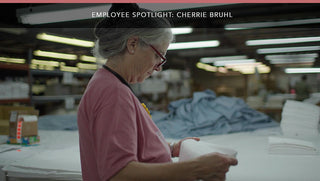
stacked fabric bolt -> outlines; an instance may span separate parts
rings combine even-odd
[[[284,136],[309,137],[314,137],[319,135],[319,125],[320,111],[319,107],[308,103],[305,103],[297,101],[287,100],[284,106],[282,113],[281,128]]]

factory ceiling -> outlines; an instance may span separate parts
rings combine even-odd
[[[193,32],[189,34],[176,35],[176,42],[215,40],[220,42],[218,47],[176,50],[169,50],[167,54],[168,62],[164,68],[183,68],[193,65],[204,57],[215,57],[239,55],[245,55],[249,58],[268,65],[272,68],[297,67],[319,67],[319,63],[320,41],[316,41],[320,36],[320,4],[272,4],[258,3],[256,4],[206,4],[206,6],[195,8],[170,10],[177,16],[170,19],[172,23],[175,27],[193,27]],[[19,17],[19,13],[27,11],[31,12],[41,10],[51,11],[67,9],[79,7],[94,6],[91,4],[1,4],[0,35],[0,57],[16,57],[25,58],[30,56],[34,50],[39,50],[73,54],[80,55],[88,55],[92,56],[91,48],[86,48],[58,43],[54,43],[37,39],[36,36],[39,33],[45,33],[68,37],[76,38],[85,40],[94,41],[94,37],[92,32],[94,24],[98,22],[101,18],[95,18],[65,22],[33,25],[23,24]],[[280,64],[274,64],[266,57],[269,55],[297,55],[296,54],[314,54],[314,61],[307,63],[301,62],[299,58],[294,58],[286,63]],[[259,45],[248,46],[246,41],[251,40],[299,38],[307,38],[311,37],[311,40],[298,43]],[[224,12],[224,15],[216,14],[216,17],[212,18],[207,16],[198,18],[193,16],[205,16],[201,13],[190,17],[177,17],[178,12],[204,12],[209,13],[220,12]],[[286,47],[304,49],[305,51],[297,52],[289,50],[281,50],[276,53],[263,53],[268,48],[282,48]],[[259,25],[262,23],[272,24],[270,27],[251,27],[254,25]],[[232,26],[235,28],[244,28],[237,30],[228,30]],[[307,51],[307,47],[312,48]]]

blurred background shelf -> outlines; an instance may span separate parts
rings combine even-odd
[[[71,99],[80,100],[82,96],[83,95],[57,95],[53,96],[32,96],[32,102],[35,103],[39,103],[56,102],[65,101],[67,99]]]
[[[30,73],[33,75],[37,75],[38,77],[38,75],[53,76],[63,76],[63,75],[65,72],[58,70],[42,70],[32,69],[31,71],[30,69]],[[73,73],[72,72],[73,76],[78,77],[90,78],[93,74],[94,73]]]
[[[31,99],[29,98],[20,98],[22,99],[18,98],[20,99],[0,99],[0,104],[14,103],[18,102],[23,103],[30,103]]]
[[[0,69],[14,70],[18,70],[29,71],[29,65],[27,64],[15,64],[1,63],[0,61]]]

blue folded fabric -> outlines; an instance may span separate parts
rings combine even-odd
[[[78,129],[77,122],[77,115],[75,114],[65,114],[63,115],[48,115],[40,116],[38,120],[38,129],[43,130],[76,130]]]
[[[278,126],[280,125],[268,116],[249,107],[242,99],[238,98],[222,96],[218,97],[216,95],[212,90],[206,90],[202,92],[196,92],[193,94],[193,98],[179,100],[171,102],[168,107],[169,112],[166,116],[162,113],[161,117],[155,115],[158,113],[153,113],[153,119],[166,138],[182,138],[190,136],[200,136],[216,134],[222,134],[245,131],[249,131],[262,128]]]

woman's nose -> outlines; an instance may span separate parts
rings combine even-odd
[[[163,70],[162,69],[162,66],[155,66],[154,70],[159,71]]]

